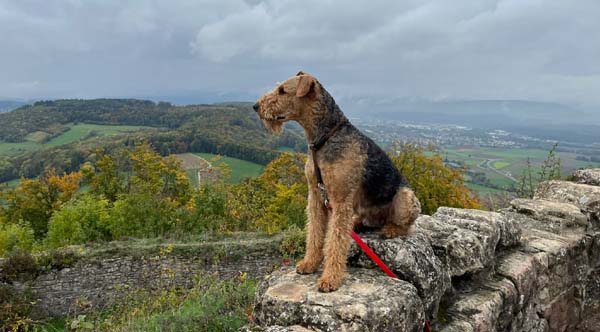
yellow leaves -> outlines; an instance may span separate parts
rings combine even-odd
[[[463,170],[456,170],[445,166],[441,155],[430,146],[425,152],[423,148],[410,144],[403,144],[394,147],[394,151],[399,151],[402,153],[391,156],[392,160],[409,182],[414,190],[421,203],[422,207],[423,213],[430,214],[434,213],[439,206],[444,206],[470,208],[480,208],[480,203],[471,193],[468,188],[464,185]]]
[[[42,238],[46,233],[49,219],[53,212],[61,207],[65,202],[69,201],[79,188],[82,173],[76,172],[68,174],[57,175],[53,170],[49,170],[40,179],[22,179],[18,188],[4,192],[0,198],[4,201],[4,212],[8,221],[17,222],[21,220],[29,224],[34,231],[36,238]]]
[[[79,188],[80,181],[82,176],[80,172],[68,173],[70,174],[57,175],[52,172],[47,175],[47,180],[48,186],[50,191],[56,190],[59,194],[59,199],[62,203],[68,201]]]

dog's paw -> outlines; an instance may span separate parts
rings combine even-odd
[[[302,259],[296,266],[296,272],[299,274],[310,274],[314,273],[317,269],[319,264],[315,264],[310,262],[305,259]]]
[[[320,292],[326,293],[335,291],[340,287],[341,281],[342,280],[334,280],[323,278],[322,278],[318,281],[317,285],[319,293]]]

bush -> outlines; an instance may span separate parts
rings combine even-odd
[[[226,189],[223,185],[215,184],[205,184],[193,195],[193,206],[188,207],[190,211],[184,222],[183,231],[192,233],[215,232],[221,230],[231,225],[231,219],[228,212],[227,201],[227,194]]]
[[[283,238],[280,247],[280,251],[285,258],[295,258],[297,254],[303,254],[305,251],[305,244],[306,236],[304,230],[294,225],[283,232]]]
[[[109,220],[108,201],[100,198],[89,195],[84,195],[78,199],[65,204],[60,210],[54,213],[50,220],[48,233],[45,242],[48,248],[58,248],[68,245],[84,243],[88,241],[109,240],[111,239],[109,227]]]
[[[14,224],[0,224],[0,257],[7,256],[19,252],[30,252],[34,244],[34,234],[32,229],[26,225]]]
[[[8,285],[0,284],[0,332],[32,331],[34,329],[33,322],[29,317],[33,306],[30,299],[17,292],[15,292],[13,288]]]
[[[142,238],[162,236],[166,234],[170,231],[175,223],[177,212],[175,208],[169,201],[160,199],[149,192],[140,191],[138,192],[120,195],[119,199],[115,202],[110,214],[110,231],[114,239],[118,239],[125,236],[129,236]]]
[[[6,281],[21,280],[30,280],[36,277],[39,271],[37,262],[36,262],[35,258],[28,253],[17,253],[10,256],[2,262],[1,269],[0,280]]]
[[[434,214],[438,207],[443,206],[462,208],[482,208],[477,198],[473,196],[469,189],[464,185],[463,170],[456,170],[446,166],[441,155],[431,146],[425,151],[422,147],[406,143],[394,146],[394,150],[401,153],[390,155],[391,159],[408,181],[413,189],[421,204],[422,214]]]

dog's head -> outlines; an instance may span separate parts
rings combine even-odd
[[[298,74],[277,85],[272,91],[266,93],[260,97],[253,107],[258,114],[267,129],[274,133],[281,133],[283,130],[283,123],[292,120],[300,121],[303,117],[310,116],[306,113],[312,110],[312,104],[316,102],[317,96],[321,88],[316,79],[311,75],[300,72]]]

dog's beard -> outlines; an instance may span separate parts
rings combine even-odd
[[[271,132],[272,133],[279,134],[283,132],[284,125],[284,121],[262,119],[262,121],[267,130]]]

